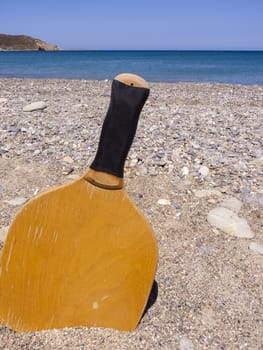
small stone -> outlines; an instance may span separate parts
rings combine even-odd
[[[139,176],[147,175],[148,171],[146,167],[141,165],[142,166],[139,166],[136,172],[136,175]]]
[[[204,177],[205,177],[209,174],[209,170],[208,167],[204,166],[201,166],[199,169],[199,173]]]
[[[245,202],[254,205],[259,206],[263,206],[263,194],[261,193],[254,193],[249,191],[248,193],[243,193],[243,198]]]
[[[39,188],[37,188],[34,192],[34,196],[36,196],[38,194],[39,190]]]
[[[251,242],[249,245],[249,248],[253,251],[262,255],[263,255],[263,246],[255,242]]]
[[[206,201],[211,204],[216,204],[217,202],[215,199],[211,198]]]
[[[198,149],[200,149],[200,145],[194,142],[191,142],[193,148]]]
[[[27,202],[27,198],[21,197],[16,197],[16,198],[9,200],[5,200],[4,202],[10,205],[14,206],[18,206],[22,205]]]
[[[73,173],[74,172],[74,168],[72,167],[65,167],[67,168],[63,168],[63,170],[62,174],[67,176]]]
[[[171,205],[171,204],[170,200],[166,199],[159,199],[158,202],[159,205]]]
[[[189,168],[185,166],[184,166],[181,171],[182,175],[185,176],[189,175]]]
[[[7,101],[9,99],[5,98],[0,98],[0,103],[3,103]]]
[[[209,224],[215,227],[220,229],[224,232],[238,237],[245,238],[252,238],[254,235],[247,222],[244,218],[240,218],[236,213],[226,208],[222,207],[216,207],[210,211],[207,217]]]
[[[29,131],[29,129],[27,128],[21,127],[20,131],[24,133],[28,133]]]
[[[45,102],[41,101],[37,102],[35,102],[25,106],[24,108],[23,106],[23,111],[28,112],[30,112],[38,110],[42,110],[46,108],[47,108],[47,104]]]
[[[63,162],[65,162],[71,164],[75,161],[71,158],[72,157],[66,156],[63,158]]]
[[[214,196],[220,196],[218,197],[222,196],[222,193],[220,191],[216,190],[209,190],[211,189],[205,190],[205,189],[203,190],[198,190],[194,192],[194,195],[199,198]]]
[[[189,338],[183,337],[180,340],[180,350],[194,350],[194,345],[192,341]]]
[[[138,156],[136,152],[131,152],[130,155],[130,159],[136,159],[137,161]]]
[[[211,247],[209,246],[204,246],[206,245],[202,246],[199,248],[199,252],[203,255],[208,255],[211,251]]]
[[[242,204],[242,202],[234,197],[228,197],[228,198],[224,200],[221,204],[222,207],[227,208],[237,213],[240,211]]]
[[[130,166],[128,167],[135,167],[136,166],[138,161],[137,162],[137,158],[134,158],[130,160],[128,165]]]
[[[12,126],[8,128],[7,131],[9,133],[13,133],[17,134],[20,130],[20,128],[14,127]]]
[[[41,151],[37,149],[37,151],[36,149],[33,153],[33,156],[36,156],[40,154],[41,152]]]
[[[4,226],[6,227],[1,227],[0,230],[0,242],[4,242],[7,236],[9,228],[9,226]]]
[[[78,179],[80,176],[77,174],[69,174],[67,177],[67,179],[74,180]]]
[[[181,207],[177,202],[173,200],[171,203],[172,206],[177,209],[181,209]]]
[[[0,155],[7,153],[8,153],[8,149],[4,148],[0,146]]]
[[[162,159],[157,159],[159,160],[156,160],[155,159],[154,164],[161,167],[164,167],[166,164],[167,163],[166,160]]]

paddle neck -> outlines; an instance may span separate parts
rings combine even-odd
[[[86,179],[94,184],[101,185],[100,187],[109,188],[115,187],[120,188],[122,181],[124,170],[124,164],[135,135],[140,113],[146,101],[149,94],[149,89],[142,87],[135,87],[114,79],[112,84],[110,104],[104,121],[101,133],[97,152],[95,158],[90,167]],[[112,175],[109,177],[105,174]]]

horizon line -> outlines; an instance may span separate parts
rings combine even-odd
[[[92,49],[86,48],[88,49],[82,48],[71,48],[63,49],[62,47],[62,49],[58,51],[227,51],[231,52],[240,51],[263,51],[263,47],[262,49],[135,49],[120,49],[122,48],[116,49]]]

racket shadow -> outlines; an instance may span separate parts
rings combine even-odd
[[[141,318],[139,322],[140,323],[145,315],[148,311],[155,303],[157,299],[158,295],[158,283],[154,280],[149,297],[146,305]]]

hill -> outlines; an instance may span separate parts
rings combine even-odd
[[[9,51],[15,50],[16,51],[30,50],[39,51],[45,51],[60,50],[62,49],[58,46],[54,46],[44,41],[29,36],[23,35],[14,35],[0,34],[0,50]]]

